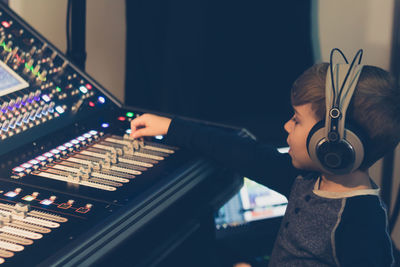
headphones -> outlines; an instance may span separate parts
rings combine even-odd
[[[344,174],[349,173],[359,168],[364,158],[364,148],[362,131],[353,124],[346,122],[346,112],[356,87],[363,67],[360,63],[362,58],[363,50],[361,49],[357,52],[350,65],[340,49],[335,48],[331,51],[330,58],[330,62],[326,77],[325,99],[326,105],[326,111],[325,120],[320,121],[311,129],[307,139],[307,148],[310,158],[319,165],[320,169],[324,172],[332,174]],[[332,59],[335,52],[339,52],[347,64],[332,64]],[[358,64],[355,63],[358,58]]]

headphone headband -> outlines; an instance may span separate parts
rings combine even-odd
[[[325,136],[329,141],[338,141],[344,138],[344,132],[346,115],[347,109],[349,105],[362,70],[363,66],[362,65],[352,66],[348,64],[339,64],[333,65],[331,64],[328,69],[326,80],[326,90],[325,94],[326,98],[326,108],[325,127],[326,131]],[[338,88],[342,88],[339,92]]]
[[[335,174],[342,174],[351,172],[359,168],[363,161],[364,157],[364,147],[359,134],[346,123],[346,113],[350,103],[362,71],[363,66],[360,65],[363,51],[360,49],[356,54],[350,65],[345,56],[337,47],[331,51],[329,67],[327,71],[325,86],[326,110],[325,121],[321,121],[312,128],[307,139],[307,148],[311,159],[318,164],[323,172]],[[336,51],[341,54],[346,64],[333,64],[333,56]]]

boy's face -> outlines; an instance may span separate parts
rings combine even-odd
[[[312,127],[319,121],[311,107],[310,103],[302,105],[293,107],[295,112],[295,113],[291,119],[285,123],[284,128],[288,133],[287,142],[290,147],[289,154],[291,157],[293,166],[299,169],[318,170],[317,166],[310,158],[307,151],[306,143],[308,135]]]

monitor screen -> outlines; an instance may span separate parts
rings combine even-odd
[[[30,83],[28,83],[18,75],[2,61],[0,61],[0,96],[3,96],[23,89],[28,87]]]
[[[286,197],[281,194],[251,180],[247,178],[244,178],[244,184],[237,194],[228,201],[218,212],[215,218],[215,221],[217,229],[244,224],[254,221],[282,216],[284,215],[288,201]]]

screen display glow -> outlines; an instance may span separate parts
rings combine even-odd
[[[18,91],[28,87],[30,85],[3,62],[1,60],[0,62],[0,96],[6,95],[16,91]]]

